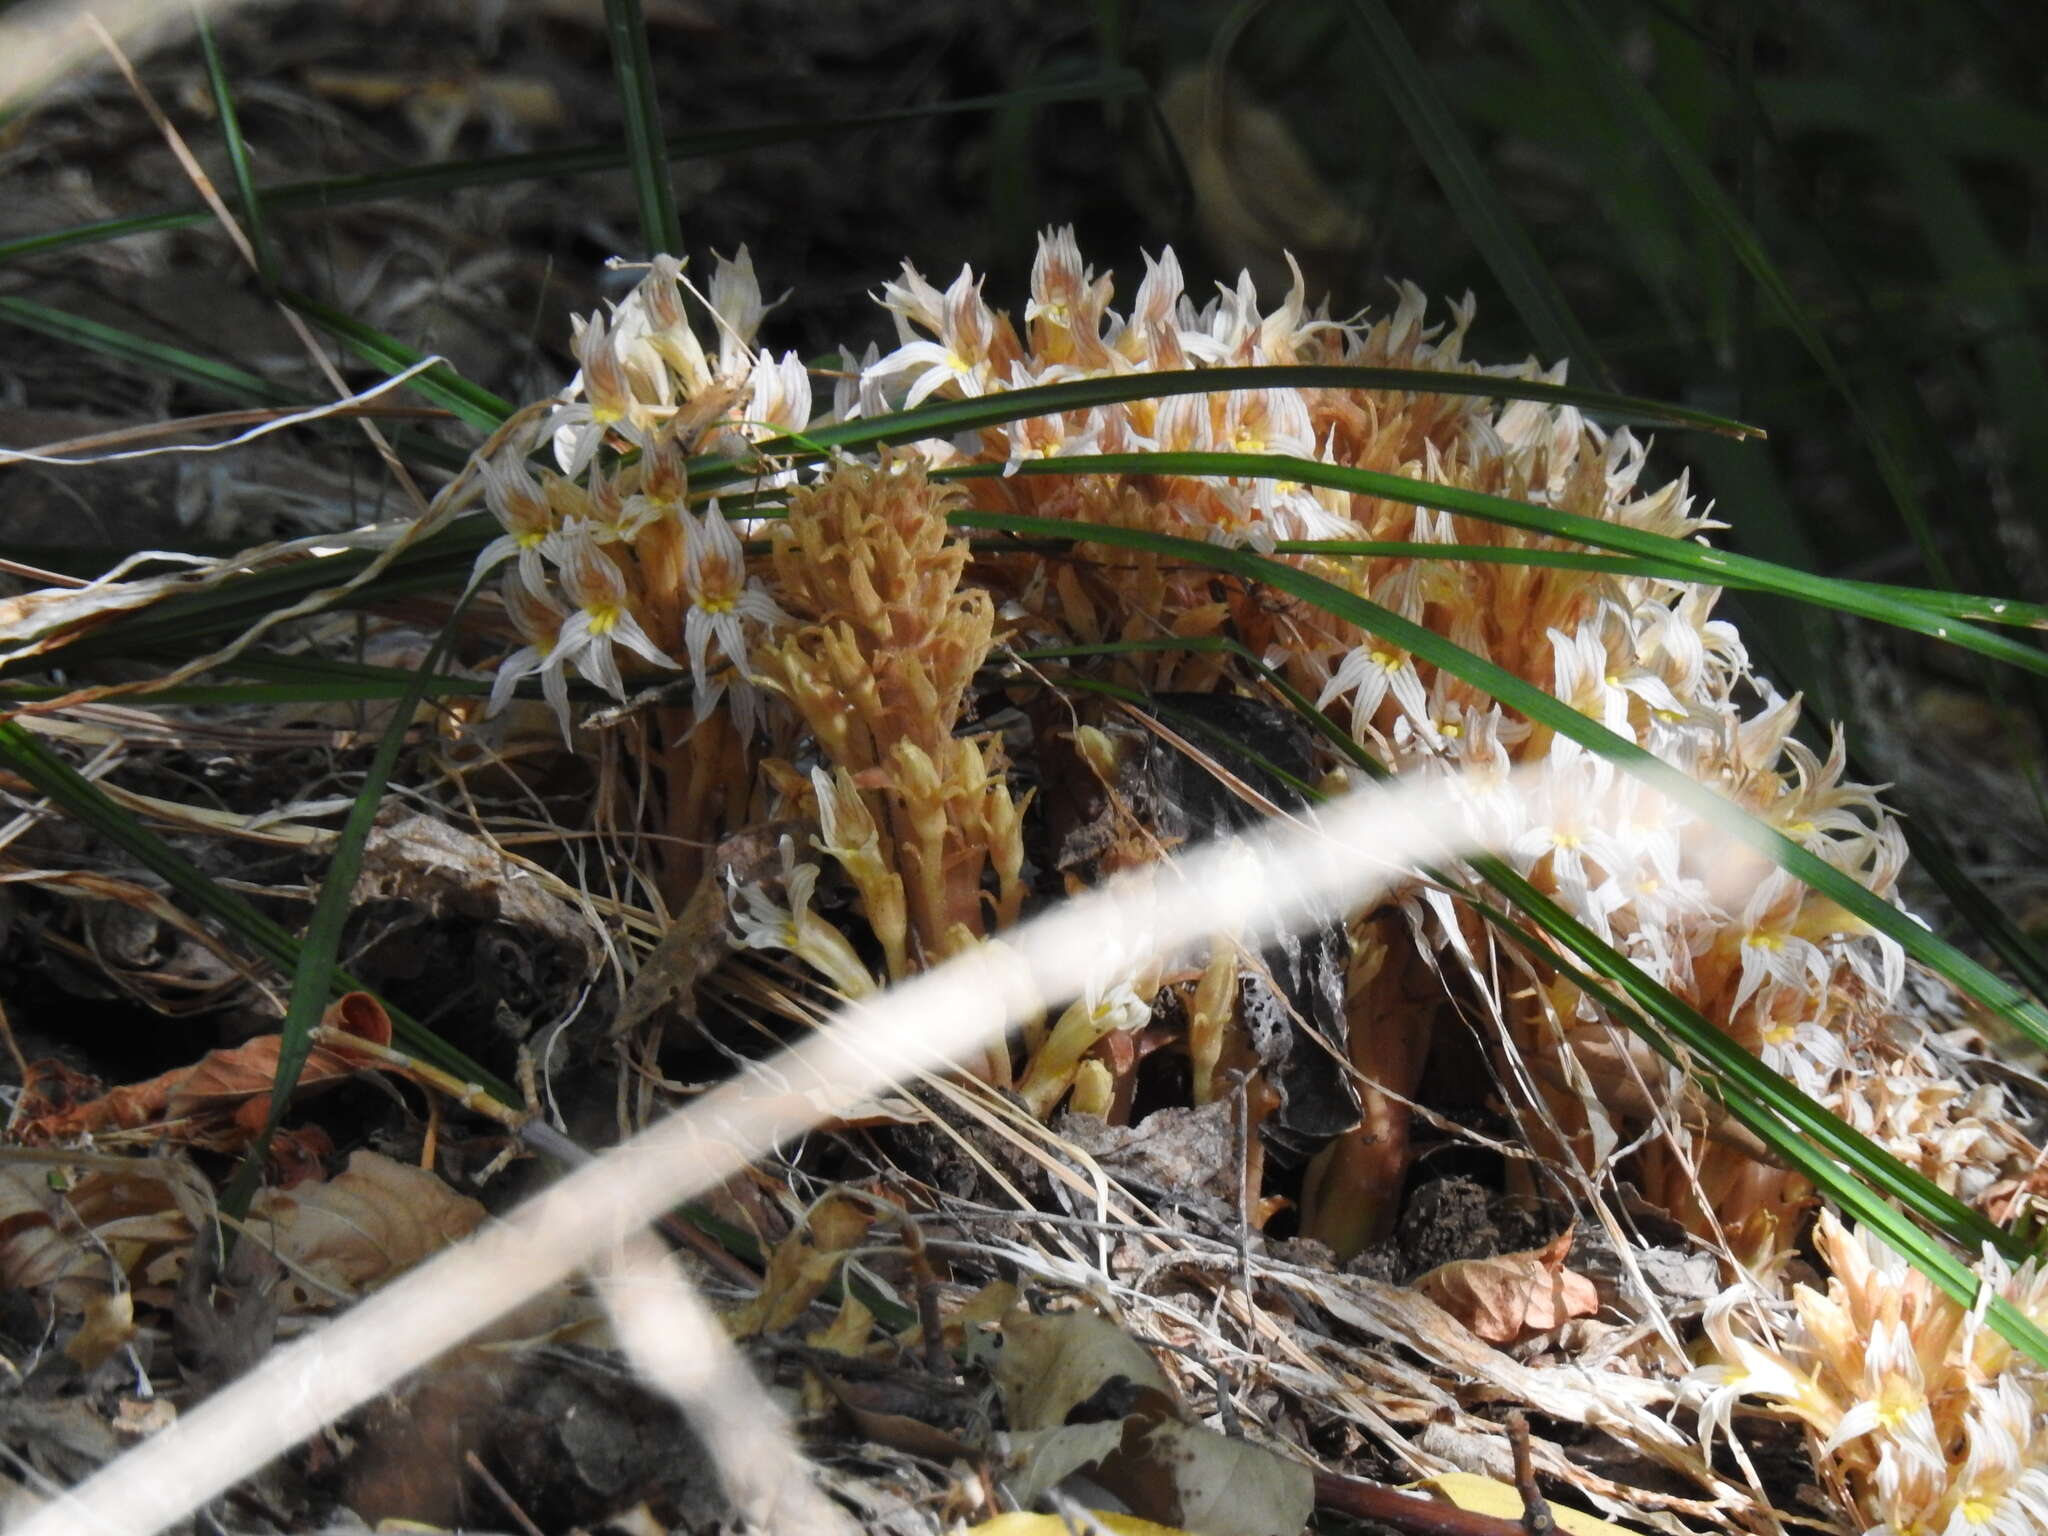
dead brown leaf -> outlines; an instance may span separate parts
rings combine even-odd
[[[106,1340],[116,1348],[133,1326],[128,1291],[166,1304],[192,1249],[195,1221],[210,1225],[208,1200],[195,1194],[197,1173],[159,1159],[137,1160],[137,1172],[96,1166],[59,1191],[34,1167],[0,1167],[0,1285],[47,1290],[60,1310],[86,1316],[86,1342],[72,1347],[104,1358]],[[436,1174],[360,1149],[335,1179],[264,1190],[254,1200],[246,1229],[257,1248],[275,1254],[287,1273],[273,1300],[286,1312],[322,1309],[381,1284],[395,1274],[473,1231],[486,1214],[479,1202],[454,1192]],[[182,1203],[172,1179],[189,1174]]]
[[[1564,1267],[1576,1230],[1570,1227],[1540,1249],[1444,1264],[1417,1279],[1414,1287],[1468,1327],[1480,1340],[1504,1345],[1599,1311],[1600,1301],[1593,1281]]]
[[[272,1250],[290,1271],[278,1289],[288,1311],[335,1305],[337,1293],[359,1295],[473,1231],[487,1215],[481,1203],[453,1191],[438,1175],[368,1150],[357,1150],[342,1173],[329,1182],[263,1192],[253,1204],[249,1224],[250,1236]]]
[[[67,1313],[85,1311],[116,1286],[116,1267],[124,1284],[153,1283],[176,1266],[171,1252],[189,1240],[190,1232],[160,1167],[152,1171],[99,1168],[52,1184],[50,1170],[29,1166],[0,1166],[0,1286],[47,1290],[55,1304]]]
[[[87,1101],[54,1106],[39,1093],[40,1065],[33,1062],[24,1095],[27,1107],[17,1126],[17,1138],[27,1145],[44,1145],[119,1131],[155,1131],[168,1140],[219,1151],[239,1150],[264,1124],[282,1044],[282,1035],[264,1035],[236,1047],[210,1052],[194,1066],[176,1069],[140,1083],[121,1086]],[[332,1003],[323,1018],[323,1025],[378,1046],[389,1046],[393,1028],[381,1005],[366,993],[350,993]],[[376,1062],[332,1046],[318,1046],[309,1055],[298,1082],[301,1093],[346,1078]]]
[[[725,1317],[731,1336],[742,1339],[788,1327],[820,1295],[876,1217],[872,1207],[835,1193],[814,1206],[801,1226],[777,1246],[768,1266],[761,1290],[753,1300]]]
[[[474,922],[501,922],[525,933],[543,936],[575,966],[585,970],[597,967],[603,958],[597,934],[573,904],[486,840],[435,818],[417,814],[401,814],[381,819],[370,834],[353,898],[359,902],[380,899],[403,900],[440,916],[451,916]]]

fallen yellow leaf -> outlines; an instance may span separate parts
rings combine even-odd
[[[1521,1494],[1513,1485],[1477,1474],[1452,1471],[1408,1486],[1435,1492],[1459,1508],[1516,1522],[1523,1520],[1524,1508]],[[1557,1528],[1574,1536],[1639,1536],[1634,1530],[1573,1509],[1551,1504],[1550,1509]]]
[[[1072,1536],[1076,1525],[1058,1514],[1008,1513],[970,1528],[965,1536]],[[1190,1536],[1187,1532],[1129,1515],[1089,1511],[1090,1517],[1116,1536]]]

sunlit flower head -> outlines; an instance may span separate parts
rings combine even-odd
[[[999,378],[995,353],[996,320],[981,297],[981,283],[966,266],[942,295],[913,269],[906,264],[902,282],[885,284],[883,304],[898,316],[904,343],[873,366],[872,374],[886,378],[911,375],[904,406],[913,409],[942,387],[953,386],[964,396],[980,396]],[[912,339],[905,322],[914,321],[934,339]]]
[[[752,734],[759,706],[758,691],[748,679],[746,621],[770,625],[790,622],[790,617],[775,602],[758,579],[746,575],[744,551],[737,533],[713,501],[702,515],[682,514],[686,532],[684,590],[689,606],[684,621],[684,643],[696,691],[696,714],[701,721],[731,686],[736,723],[744,736]],[[713,644],[737,676],[729,685],[725,673],[712,674],[710,652]]]
[[[785,835],[779,843],[787,905],[774,901],[759,883],[733,889],[728,907],[741,946],[753,950],[779,949],[792,953],[832,983],[841,994],[849,998],[867,996],[879,988],[847,938],[811,909],[820,872],[818,865],[796,860],[793,839]]]
[[[556,517],[541,487],[528,468],[523,454],[512,450],[479,462],[478,471],[483,484],[486,504],[506,531],[486,545],[473,566],[469,584],[473,586],[503,561],[516,558],[528,588],[538,590],[544,583],[541,547],[555,527]]]
[[[547,665],[558,643],[568,612],[539,585],[529,585],[520,566],[506,572],[501,589],[508,617],[525,643],[499,663],[485,714],[496,715],[509,700],[520,679],[538,672],[541,676],[544,696],[561,725],[565,746],[570,744],[570,721],[566,680],[560,668]]]
[[[673,670],[679,665],[647,636],[631,609],[631,592],[618,565],[585,527],[577,524],[558,535],[554,545],[563,591],[573,607],[544,666],[558,676],[571,661],[583,677],[618,700],[626,696],[614,649],[620,645],[654,666]]]

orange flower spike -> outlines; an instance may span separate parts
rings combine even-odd
[[[1037,1119],[1045,1120],[1072,1086],[1085,1054],[1112,1031],[1134,1032],[1150,1021],[1151,1008],[1128,981],[1074,1001],[1064,1012],[1017,1082],[1016,1091]]]
[[[590,498],[581,486],[550,469],[544,469],[539,478],[542,493],[559,524],[566,524],[588,520],[594,515]]]
[[[1025,814],[1037,790],[1028,790],[1021,800],[1013,798],[1005,781],[999,776],[992,778],[985,796],[984,824],[989,855],[997,875],[996,926],[1003,929],[1020,922],[1028,887],[1022,877],[1025,855],[1023,832]]]
[[[889,768],[908,838],[898,840],[898,857],[905,871],[914,923],[928,949],[937,949],[954,923],[979,913],[958,913],[949,897],[946,863],[949,823],[946,801],[946,787],[932,758],[912,741],[900,739],[894,743]]]
[[[1217,1096],[1215,1079],[1229,1026],[1235,1016],[1241,959],[1235,942],[1221,934],[1210,941],[1209,957],[1189,1003],[1187,1044],[1193,1080],[1191,1097],[1196,1106],[1211,1103]]]
[[[825,673],[861,728],[851,739],[846,756],[835,756],[835,760],[855,769],[879,766],[884,754],[884,744],[902,729],[901,723],[893,721],[870,658],[862,651],[850,626],[843,623],[813,633]]]
[[[852,699],[834,676],[829,662],[811,654],[811,648],[830,638],[824,631],[812,630],[795,633],[757,653],[756,665],[761,675],[785,697],[818,740],[821,750],[833,763],[857,770],[874,766],[873,738],[863,700]],[[873,679],[868,677],[866,693],[872,695]]]
[[[681,445],[673,432],[662,432],[640,461],[638,487],[628,504],[632,547],[642,581],[646,618],[652,632],[672,635],[682,631],[686,609],[685,524],[687,478]]]

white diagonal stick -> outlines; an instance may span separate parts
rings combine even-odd
[[[368,1298],[321,1332],[275,1351],[247,1375],[17,1527],[13,1536],[150,1536],[533,1295],[631,1239],[656,1216],[738,1172],[776,1147],[899,1080],[952,1063],[1043,1005],[1124,980],[1147,960],[1241,924],[1248,942],[1361,905],[1401,880],[1415,865],[1455,856],[1463,835],[1454,780],[1365,789],[1303,817],[1113,880],[855,1008],[770,1062],[775,1079],[800,1091],[775,1091],[748,1077],[734,1080],[563,1179],[492,1227],[439,1255]]]

